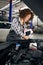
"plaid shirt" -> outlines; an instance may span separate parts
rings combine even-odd
[[[23,32],[26,27],[26,24],[22,26],[20,23],[19,18],[14,18],[12,23],[11,24],[11,29],[15,31],[17,35],[24,36],[24,32]]]

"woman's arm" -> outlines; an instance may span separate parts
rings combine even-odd
[[[23,32],[21,30],[19,24],[18,26],[18,22],[16,18],[15,18],[12,23],[11,25],[11,29],[15,31],[15,32],[21,36],[22,34],[23,36]]]
[[[19,36],[23,39],[29,39],[29,36],[25,36],[20,27],[19,25],[18,27],[18,22],[16,18],[15,18],[12,23],[11,25],[11,29],[15,31],[18,35],[21,35]]]

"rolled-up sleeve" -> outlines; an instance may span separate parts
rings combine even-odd
[[[18,26],[18,22],[16,18],[15,18],[11,24],[11,29],[15,31],[18,35],[23,36],[24,36],[24,34],[21,29],[20,26],[19,24]]]

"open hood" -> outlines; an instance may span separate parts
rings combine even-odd
[[[38,15],[38,16],[41,20],[43,23],[43,0],[23,0],[23,1],[27,6],[31,8],[36,15]]]

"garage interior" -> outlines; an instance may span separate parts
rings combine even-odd
[[[28,51],[26,43],[25,46],[23,43],[24,47],[24,49],[19,49],[19,51],[15,51],[15,49],[13,48],[15,48],[14,44],[7,44],[5,43],[7,35],[8,35],[11,27],[11,22],[9,22],[9,11],[10,1],[2,0],[0,0],[0,65],[3,65],[1,64],[6,65],[35,65],[33,64],[39,65],[43,65],[43,1],[41,0],[14,0],[16,1],[13,0],[12,3],[12,19],[18,16],[19,14],[19,10],[26,9],[24,8],[29,8],[30,10],[34,12],[34,16],[32,21],[34,29],[35,30],[31,39],[31,40],[36,42],[37,44],[38,46],[39,44],[38,49],[39,50],[35,51],[30,50]],[[24,39],[23,41],[19,40],[19,41],[24,43],[24,40],[27,44],[28,41],[27,40],[25,41]]]

